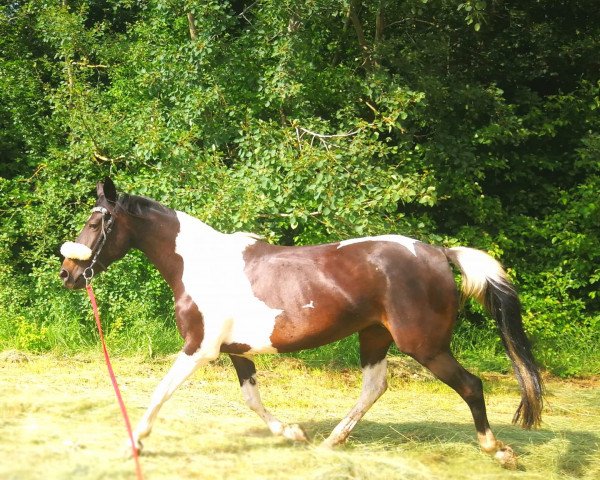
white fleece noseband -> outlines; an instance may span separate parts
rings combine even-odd
[[[69,241],[64,243],[61,247],[60,252],[65,258],[76,260],[87,260],[91,258],[92,252],[90,248],[83,244]]]

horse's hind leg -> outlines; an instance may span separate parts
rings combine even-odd
[[[263,405],[258,388],[256,377],[256,370],[254,362],[246,357],[235,355],[229,355],[235,368],[246,404],[262,418],[274,435],[280,435],[291,440],[307,442],[308,440],[306,434],[300,426],[296,424],[287,425],[283,423],[273,416]]]
[[[360,352],[361,365],[363,374],[362,390],[358,401],[346,416],[334,429],[327,439],[323,442],[324,446],[331,447],[345,442],[355,425],[364,415],[375,402],[387,389],[387,365],[386,354],[392,342],[392,338],[388,330],[379,325],[375,325],[359,332]]]
[[[416,356],[417,360],[429,369],[434,375],[452,388],[463,398],[470,408],[474,421],[480,447],[486,452],[495,456],[502,465],[508,468],[516,468],[516,458],[511,448],[497,441],[490,428],[487,416],[483,393],[483,386],[481,380],[464,369],[447,349],[432,357],[422,361]]]

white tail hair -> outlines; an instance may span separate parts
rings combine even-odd
[[[506,273],[499,262],[485,252],[471,248],[465,247],[455,247],[448,249],[455,254],[456,263],[463,275],[462,291],[465,298],[472,297],[482,303],[485,303],[485,296],[488,280],[500,284],[510,284]]]

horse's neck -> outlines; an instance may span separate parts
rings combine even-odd
[[[182,243],[187,244],[185,249],[203,249],[210,245],[218,244],[220,239],[226,236],[195,218],[182,212],[177,211],[167,214],[161,214],[155,213],[147,218],[135,218],[135,224],[136,238],[135,247],[142,251],[157,268],[163,277],[171,287],[176,296],[182,286],[183,260]]]
[[[133,235],[133,247],[143,252],[151,263],[154,264],[164,278],[174,291],[177,289],[181,276],[181,260],[175,252],[176,239],[178,231],[178,219],[174,212],[170,214],[154,212],[152,215],[143,218],[139,217],[131,218]]]

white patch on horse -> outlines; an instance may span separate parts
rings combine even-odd
[[[315,308],[314,301],[312,300],[307,304],[302,306],[303,309],[309,309],[307,308],[313,309]]]
[[[258,414],[267,425],[273,434],[282,436],[291,440],[307,442],[308,440],[305,433],[299,425],[292,425],[283,423],[271,414],[264,406],[261,399],[255,375],[252,375],[251,379],[244,380],[241,387],[243,397],[248,407]]]
[[[271,413],[267,411],[262,402],[256,381],[256,376],[253,374],[250,380],[244,380],[244,381],[241,387],[243,397],[248,407],[259,415],[268,426],[272,433],[278,435],[283,432],[283,424],[277,418],[273,417]]]
[[[257,241],[255,236],[247,234],[225,234],[218,232],[194,217],[178,211],[177,215],[180,225],[180,230],[176,239],[176,253],[183,258],[183,270],[182,281],[186,291],[196,304],[204,319],[204,339],[200,348],[206,352],[219,349],[222,344],[239,343],[249,345],[251,349],[248,353],[277,353],[269,338],[273,331],[276,318],[283,311],[271,308],[255,296],[244,270],[245,265],[243,254],[246,248]]]
[[[141,445],[140,440],[146,437],[150,434],[151,429],[161,407],[173,394],[182,383],[200,367],[216,357],[205,357],[200,350],[191,355],[180,352],[175,362],[167,374],[162,380],[153,393],[150,404],[141,420],[140,420],[133,434],[135,447],[141,450]]]
[[[375,402],[387,389],[387,359],[385,358],[373,365],[368,365],[363,368],[363,378],[361,394],[356,404],[346,416],[334,429],[327,439],[323,443],[324,446],[331,447],[343,443],[347,438],[354,427]]]
[[[400,244],[406,248],[416,257],[417,255],[415,248],[415,244],[419,242],[418,240],[410,238],[405,236],[399,235],[382,235],[380,236],[366,237],[354,239],[345,240],[339,243],[338,249],[346,246],[365,242],[376,241],[392,242]]]

